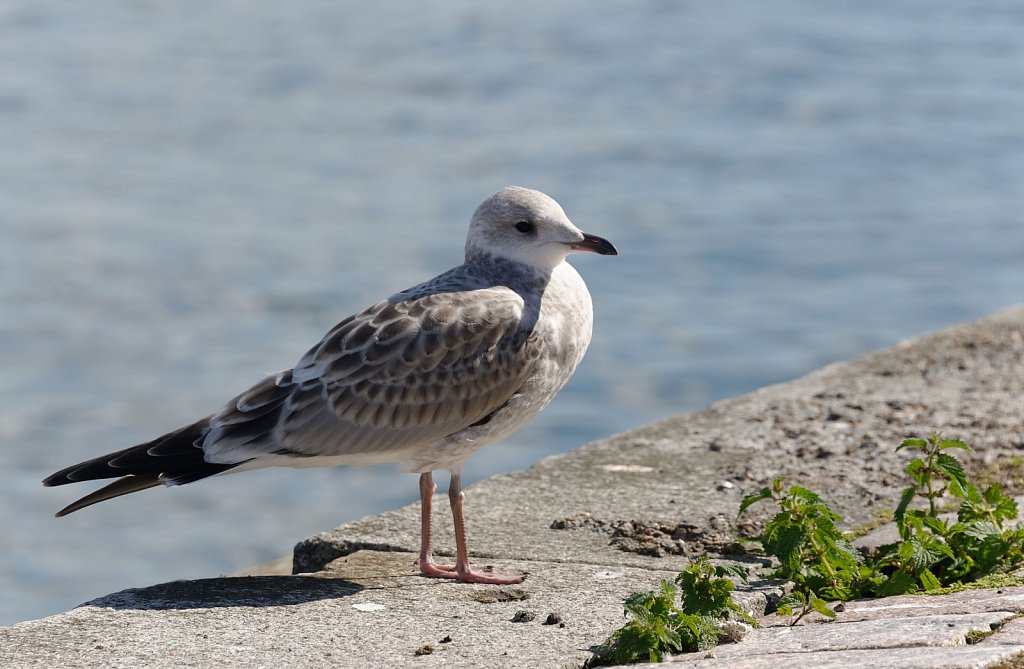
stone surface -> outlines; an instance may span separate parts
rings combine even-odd
[[[562,666],[580,665],[590,654],[588,648],[622,624],[622,601],[630,592],[647,588],[674,573],[626,567],[610,570],[601,566],[527,562],[510,562],[512,568],[533,570],[526,585],[503,587],[461,584],[418,577],[412,554],[362,551],[337,560],[316,576],[276,576],[223,578],[166,584],[116,593],[64,614],[0,630],[0,666],[125,667],[154,666],[248,667],[373,666],[461,667]],[[563,624],[543,625],[549,614],[557,614]],[[415,655],[424,645],[432,648],[430,655]]]
[[[265,575],[180,582],[115,593],[63,614],[0,629],[0,666],[123,667],[368,667],[579,667],[595,645],[623,623],[622,601],[631,591],[652,589],[685,565],[687,551],[730,552],[730,537],[755,531],[771,509],[756,505],[737,522],[738,501],[780,475],[816,490],[853,526],[876,522],[879,509],[893,506],[903,486],[904,455],[893,450],[905,436],[923,436],[935,429],[968,442],[977,450],[963,456],[973,467],[1010,462],[1024,450],[1024,307],[1017,307],[979,322],[955,327],[849,362],[835,364],[805,377],[590,444],[569,454],[547,458],[528,471],[494,477],[467,491],[467,512],[475,565],[529,571],[525,583],[507,589],[429,580],[416,576],[414,560],[419,535],[417,507],[411,506],[355,522],[305,540],[296,547],[292,575],[277,575],[279,566],[252,572]],[[676,667],[990,667],[1024,652],[1024,627],[1015,616],[1024,609],[1024,589],[1008,588],[848,603],[835,622],[804,621],[794,628],[772,615],[737,644],[674,659]],[[756,582],[737,593],[737,600],[757,614],[781,594],[782,583]],[[438,515],[436,546],[451,547],[451,526]],[[764,560],[738,557],[754,577],[764,573]]]
[[[787,620],[773,615],[762,620],[763,628],[753,630],[740,644],[720,646],[713,651],[675,656],[667,667],[718,667],[743,668],[798,667],[810,669],[814,667],[987,667],[1024,653],[1024,619],[1018,617],[1024,610],[1024,588],[1014,587],[995,590],[969,590],[942,596],[915,595],[846,603],[845,609],[832,623],[819,618],[794,627],[787,626]]]
[[[546,458],[529,470],[496,476],[469,489],[466,502],[471,544],[487,559],[528,557],[549,561],[575,561],[582,554],[599,564],[647,565],[647,556],[620,550],[608,533],[587,528],[550,531],[551,524],[582,513],[609,524],[628,520],[682,522],[710,533],[757,529],[751,526],[737,528],[736,513],[740,499],[780,476],[815,489],[854,527],[875,522],[880,511],[893,508],[906,481],[903,469],[908,458],[894,449],[907,436],[925,436],[935,429],[968,442],[976,451],[958,455],[975,466],[1020,456],[1024,450],[1024,307],[1017,307],[976,323],[958,326],[853,361],[833,364],[804,378],[717,403],[703,411],[682,415],[599,441],[567,454]],[[417,506],[412,506],[356,521],[305,540],[295,548],[295,573],[315,571],[332,558],[360,549],[415,551],[419,534]],[[436,547],[452,546],[450,522],[436,522]],[[768,506],[753,506],[748,514],[752,525],[767,516]],[[663,562],[675,569],[687,562],[683,555],[668,555]],[[443,501],[439,500],[437,517],[442,518]]]
[[[723,660],[715,658],[713,652],[708,659],[678,660],[666,664],[650,665],[639,665],[644,667],[707,669],[873,669],[984,669],[1016,657],[1020,650],[1008,648],[991,649],[978,646],[925,648],[901,646],[892,648],[832,651],[809,653],[804,652],[734,657]]]

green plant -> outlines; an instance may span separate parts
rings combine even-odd
[[[739,513],[761,500],[774,500],[780,511],[766,526],[759,539],[766,554],[778,557],[781,566],[774,575],[794,582],[794,591],[778,603],[779,614],[797,613],[793,625],[812,610],[831,618],[835,615],[825,600],[846,600],[861,596],[889,596],[965,584],[995,573],[1005,572],[1024,563],[1024,530],[1009,525],[1018,515],[1017,504],[995,483],[981,490],[967,479],[962,465],[949,451],[970,449],[964,442],[944,439],[934,432],[927,439],[905,439],[896,450],[913,449],[921,452],[905,467],[912,484],[904,490],[894,514],[901,541],[880,547],[863,560],[837,528],[841,520],[816,494],[796,484],[785,490],[782,478],[743,499]],[[955,519],[941,514],[942,502],[948,498],[960,502]],[[922,499],[926,508],[914,507],[916,501]]]
[[[968,480],[959,461],[946,451],[971,449],[964,442],[942,439],[938,433],[933,433],[926,439],[906,439],[897,449],[916,449],[922,456],[915,458],[905,467],[914,484],[904,490],[894,515],[901,541],[879,548],[873,556],[874,573],[868,578],[864,588],[866,593],[881,596],[900,594],[921,590],[930,591],[943,587],[970,582],[987,575],[1007,570],[1024,562],[1024,531],[1008,524],[1017,518],[1018,510],[1015,501],[1003,493],[1001,486],[995,482],[982,491]],[[939,513],[939,503],[946,495],[959,503],[955,520]],[[918,497],[927,501],[927,510],[910,507]]]
[[[668,654],[703,650],[714,647],[723,635],[721,623],[732,614],[756,624],[730,597],[735,585],[726,576],[739,577],[745,581],[746,574],[741,567],[714,566],[704,557],[695,560],[671,581],[663,580],[658,591],[636,592],[625,600],[624,615],[631,616],[630,620],[600,645],[585,666],[590,667],[641,662],[661,662]]]
[[[794,485],[785,491],[783,478],[775,478],[770,487],[766,487],[744,498],[739,509],[740,515],[753,504],[765,500],[773,500],[781,511],[766,525],[760,538],[765,553],[777,557],[781,564],[774,576],[792,581],[795,585],[793,591],[781,599],[777,609],[780,614],[797,613],[793,625],[813,610],[832,619],[836,615],[826,604],[826,599],[847,600],[857,595],[856,585],[860,578],[860,556],[836,526],[841,520],[818,495],[801,486]]]
[[[913,484],[904,489],[894,515],[901,541],[881,547],[863,559],[838,528],[842,519],[815,493],[797,484],[786,488],[782,478],[741,500],[740,515],[755,503],[771,499],[780,510],[767,524],[758,539],[765,553],[778,558],[780,565],[774,575],[794,582],[794,590],[778,602],[777,611],[784,616],[796,613],[792,625],[813,611],[832,619],[836,616],[826,600],[847,600],[862,596],[884,596],[953,587],[1007,572],[1024,563],[1024,530],[1011,526],[1018,514],[1017,504],[994,483],[981,490],[967,479],[961,463],[947,451],[970,449],[965,443],[932,433],[927,439],[905,439],[896,450],[913,449],[921,452],[905,468]],[[742,569],[717,566],[699,557],[672,581],[662,581],[658,592],[637,592],[626,599],[624,614],[632,618],[597,648],[585,667],[663,660],[667,654],[709,649],[724,636],[721,624],[728,616],[738,616],[757,624],[730,599],[734,586],[725,576],[746,578]],[[940,513],[946,497],[959,502],[955,520]],[[927,508],[913,506],[916,500],[923,500]]]

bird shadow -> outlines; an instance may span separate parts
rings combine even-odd
[[[142,588],[124,590],[89,601],[82,605],[118,609],[151,610],[179,610],[211,608],[287,606],[351,596],[363,590],[365,586],[343,579],[276,575],[229,577],[175,581]]]

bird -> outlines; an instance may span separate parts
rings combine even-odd
[[[582,277],[565,259],[571,253],[619,254],[612,242],[577,229],[554,198],[536,190],[510,185],[485,200],[471,216],[463,263],[426,281],[395,294],[339,322],[290,369],[267,376],[207,416],[153,440],[73,465],[44,478],[45,487],[103,479],[117,479],[58,511],[58,518],[96,503],[157,486],[183,485],[210,477],[272,466],[353,466],[397,461],[419,477],[421,534],[418,565],[421,576],[499,585],[523,582],[525,574],[471,569],[465,529],[461,475],[464,462],[476,451],[517,431],[541,411],[570,379],[590,344],[593,324],[592,299]],[[455,565],[436,564],[431,548],[431,508],[436,488],[433,471],[450,471],[449,499],[456,543]]]

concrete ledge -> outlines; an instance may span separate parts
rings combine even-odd
[[[418,539],[417,507],[411,506],[357,521],[300,542],[293,559],[297,576],[256,576],[181,582],[116,593],[60,615],[0,629],[0,666],[222,666],[226,667],[373,666],[562,667],[579,665],[608,634],[623,623],[621,602],[632,590],[653,588],[687,563],[683,551],[725,553],[734,534],[754,529],[736,524],[739,499],[780,475],[818,490],[853,526],[874,521],[878,509],[892,506],[902,489],[904,457],[892,451],[902,438],[938,430],[974,445],[973,465],[1005,461],[1024,452],[1024,307],[1016,307],[978,322],[950,328],[856,360],[829,366],[808,376],[600,441],[568,454],[545,459],[526,472],[497,476],[468,490],[468,529],[476,563],[531,572],[524,584],[508,589],[433,581],[416,577],[413,561]],[[890,666],[895,667],[989,666],[1024,651],[1024,633],[1015,618],[1024,592],[1014,589],[849,605],[836,623],[766,628],[712,654],[676,658],[681,666],[764,667]],[[780,591],[778,583],[746,588],[740,600],[755,613]],[[438,513],[436,546],[451,546],[450,526]],[[965,645],[970,630],[990,631],[997,631],[979,644]],[[934,606],[954,607],[919,615],[911,611]],[[748,559],[747,566],[756,575],[761,563]]]
[[[567,454],[546,458],[527,471],[495,476],[466,492],[470,545],[488,559],[520,559],[639,566],[650,565],[649,557],[620,550],[600,528],[551,531],[552,522],[585,514],[608,525],[620,521],[662,519],[692,527],[691,540],[736,535],[736,511],[741,498],[781,475],[819,491],[852,526],[871,523],[882,508],[893,508],[903,487],[906,456],[893,450],[908,435],[924,436],[936,429],[965,440],[977,450],[962,457],[977,464],[1024,454],[1024,307],[1013,308],[976,323],[953,327],[849,362],[837,363],[797,380],[717,403],[704,411],[679,416],[599,441]],[[414,505],[357,521],[299,542],[294,553],[294,573],[313,572],[332,559],[359,549],[415,551],[418,545],[418,507]],[[436,522],[437,547],[453,545],[449,522]],[[667,555],[659,564],[675,569],[686,563],[682,555]],[[447,504],[439,499],[437,517]]]

